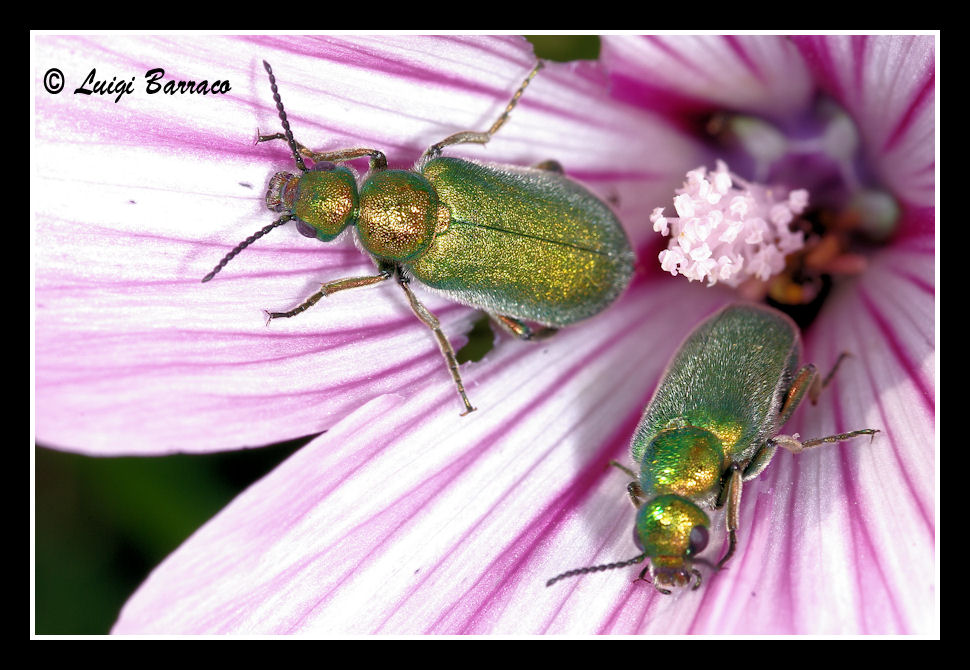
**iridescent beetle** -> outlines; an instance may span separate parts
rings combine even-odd
[[[291,311],[269,313],[269,318],[291,317],[310,308],[322,298],[339,291],[376,284],[395,277],[414,313],[435,335],[467,413],[474,410],[465,393],[454,352],[435,317],[419,301],[408,284],[412,278],[459,303],[483,309],[502,327],[523,340],[547,336],[557,329],[600,313],[621,294],[631,279],[635,258],[621,224],[607,205],[582,186],[563,175],[560,165],[550,160],[532,168],[481,163],[440,155],[445,146],[466,143],[486,144],[508,118],[524,90],[543,64],[536,65],[488,132],[458,132],[427,148],[413,170],[388,170],[385,154],[373,148],[355,148],[322,152],[312,151],[294,140],[269,63],[264,62],[284,132],[258,136],[257,142],[287,141],[300,173],[275,173],[265,197],[268,208],[284,215],[232,249],[202,281],[208,281],[244,248],[273,229],[293,219],[301,233],[324,242],[332,241],[348,227],[354,228],[362,246],[374,259],[378,274],[330,281]],[[354,171],[339,163],[368,156],[370,170],[360,184]],[[308,169],[303,158],[314,161]],[[541,326],[533,330],[526,321]]]
[[[714,568],[721,569],[736,551],[742,483],[760,475],[780,446],[796,454],[807,448],[879,432],[871,428],[804,441],[778,432],[808,392],[813,405],[845,357],[843,353],[823,382],[812,363],[799,367],[801,344],[798,328],[786,315],[765,306],[749,304],[727,306],[700,324],[685,340],[671,360],[635,432],[631,445],[632,458],[641,465],[639,477],[627,467],[612,463],[635,479],[626,488],[637,511],[633,539],[642,553],[630,560],[570,570],[547,581],[547,586],[567,577],[629,566],[650,559],[638,579],[650,571],[656,590],[669,595],[669,587],[686,587],[694,577],[696,590],[703,579],[693,563],[711,564],[697,555],[708,545],[710,521],[702,507],[727,507],[726,520],[730,546]]]

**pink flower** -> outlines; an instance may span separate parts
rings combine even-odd
[[[626,294],[604,313],[535,344],[498,335],[495,350],[461,370],[476,411],[465,417],[431,334],[411,313],[395,286],[336,293],[299,317],[265,325],[262,309],[290,309],[329,280],[372,273],[373,263],[351,243],[317,244],[287,225],[252,244],[207,285],[199,281],[230,248],[274,219],[262,201],[271,174],[293,167],[284,143],[252,145],[254,128],[277,133],[279,124],[261,61],[271,62],[296,139],[317,150],[364,146],[384,150],[392,167],[409,167],[427,146],[458,130],[483,130],[496,118],[535,61],[528,44],[517,38],[376,38],[66,37],[37,37],[36,76],[57,65],[67,84],[58,96],[36,87],[34,228],[37,440],[44,445],[98,456],[151,455],[253,447],[320,432],[324,433],[223,509],[156,568],[121,611],[114,633],[301,634],[894,633],[939,634],[935,573],[934,46],[932,37],[822,38],[609,38],[601,63],[551,64],[535,78],[507,123],[489,144],[449,147],[450,155],[524,166],[551,158],[613,205],[640,256],[641,270]],[[720,158],[697,132],[697,121],[716,112],[743,112],[779,123],[798,118],[824,92],[855,120],[871,180],[897,199],[901,214],[891,240],[869,252],[866,273],[838,283],[805,337],[806,359],[825,369],[844,349],[853,353],[817,406],[800,408],[785,430],[811,437],[859,428],[879,428],[877,438],[778,456],[763,476],[745,487],[737,557],[699,590],[664,596],[635,579],[637,568],[584,576],[546,588],[546,579],[571,568],[626,559],[634,554],[626,475],[607,465],[614,458],[629,464],[628,441],[665,363],[691,327],[736,294],[672,278],[660,269],[650,212],[670,202],[687,171]],[[145,92],[144,72],[164,66],[166,80],[229,80],[231,92],[200,96]],[[420,296],[458,347],[477,313],[424,291]],[[134,91],[121,97],[72,93],[92,66],[103,79],[134,80]]]

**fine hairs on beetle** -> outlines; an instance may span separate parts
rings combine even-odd
[[[626,489],[637,512],[633,536],[640,554],[628,560],[570,570],[547,581],[547,587],[567,577],[630,566],[651,559],[637,579],[644,580],[649,570],[656,590],[669,595],[672,587],[701,586],[702,576],[695,562],[720,571],[736,551],[742,483],[761,475],[780,446],[796,454],[808,448],[880,432],[874,429],[862,429],[804,441],[778,433],[807,393],[813,405],[847,354],[842,353],[823,381],[812,363],[799,367],[801,340],[798,328],[789,317],[765,305],[737,304],[725,307],[698,325],[687,337],[669,363],[631,441],[632,459],[641,466],[639,475],[615,461],[610,463],[633,478]],[[702,507],[725,507],[729,545],[716,565],[697,555],[708,545],[710,520]]]
[[[596,315],[616,300],[629,284],[636,259],[622,226],[606,204],[581,185],[565,176],[559,163],[549,159],[530,168],[477,162],[440,155],[445,147],[466,143],[485,144],[505,124],[527,86],[543,66],[541,62],[530,72],[493,125],[485,132],[464,131],[453,134],[426,149],[412,170],[389,170],[384,152],[363,147],[324,151],[312,151],[294,139],[270,64],[263,62],[284,132],[257,136],[257,143],[278,140],[287,142],[299,173],[278,172],[271,178],[265,200],[269,209],[283,215],[236,246],[201,281],[208,282],[242,250],[273,229],[293,220],[301,234],[329,243],[350,226],[376,265],[377,274],[326,281],[321,289],[287,312],[268,312],[269,319],[294,317],[335,292],[378,284],[393,278],[405,295],[412,312],[433,332],[467,414],[475,409],[467,397],[453,349],[436,318],[418,299],[410,285],[412,279],[453,301],[483,310],[502,328],[523,341],[548,337],[557,329]],[[362,179],[343,162],[368,157],[370,170]]]

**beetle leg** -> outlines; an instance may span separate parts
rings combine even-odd
[[[463,385],[454,351],[449,341],[441,329],[439,320],[419,301],[408,285],[408,280],[398,271],[397,280],[407,297],[412,310],[415,314],[434,334],[457,388],[459,394],[466,408],[462,416],[476,410],[469,401]]]
[[[861,429],[850,432],[832,435],[805,441],[800,441],[797,434],[792,436],[784,435],[777,435],[768,442],[773,443],[790,451],[794,454],[798,454],[806,449],[817,446],[824,443],[835,443],[847,440],[860,435],[868,435],[873,436],[880,431],[877,429]]]
[[[817,384],[817,368],[812,364],[807,364],[799,369],[785,397],[779,412],[781,416],[777,425],[781,426],[788,420],[800,403],[804,396],[814,384]]]
[[[543,66],[541,60],[525,79],[510,101],[501,115],[492,125],[488,131],[484,132],[464,131],[453,134],[428,148],[422,156],[419,162],[438,156],[445,146],[464,143],[473,143],[486,144],[497,131],[502,127],[517,104],[525,89],[538,72]]]
[[[638,476],[630,469],[615,460],[611,460],[609,464],[612,466],[616,467],[628,475],[634,480],[638,480]]]
[[[490,313],[489,316],[505,330],[516,337],[523,340],[536,341],[550,337],[557,332],[558,329],[544,326],[536,329],[532,328],[519,319],[503,315]]]
[[[821,382],[817,378],[810,388],[809,393],[810,399],[813,405],[817,403],[817,400],[821,392],[831,381],[843,360],[852,354],[848,352],[843,351],[839,356],[831,370]]]
[[[634,480],[628,483],[627,490],[631,502],[637,510],[641,507],[645,499],[645,495],[639,483],[637,475],[633,471],[614,460],[610,460],[610,465],[618,468],[631,477]]]
[[[696,578],[696,582],[692,589],[694,592],[700,588],[702,581],[702,574],[696,568],[692,568],[691,572],[694,576]]]
[[[300,155],[310,159],[315,163],[324,162],[332,162],[337,163],[363,157],[370,157],[370,170],[381,170],[386,168],[387,163],[385,154],[379,150],[366,148],[355,148],[323,152],[314,151],[294,140],[295,145]],[[257,132],[256,143],[277,140],[289,141],[286,135],[281,133],[262,135]]]
[[[638,481],[631,481],[627,487],[627,491],[634,508],[638,509],[643,505],[644,499],[644,493]]]
[[[342,279],[322,284],[321,289],[295,308],[286,312],[266,312],[268,319],[283,318],[289,318],[305,311],[317,303],[321,298],[343,290],[368,286],[384,281],[390,278],[392,270],[388,268],[382,268],[380,274],[376,275]]]
[[[783,425],[795,410],[807,392],[810,400],[814,406],[817,402],[818,398],[824,388],[828,386],[844,359],[851,355],[847,352],[842,352],[839,356],[829,373],[823,379],[819,377],[816,367],[812,364],[807,364],[800,369],[790,387],[780,410],[781,418],[778,425]]]
[[[732,464],[729,471],[727,483],[718,502],[718,507],[727,504],[726,519],[726,525],[729,536],[729,547],[717,564],[716,569],[721,570],[735,552],[737,544],[737,530],[739,526],[739,514],[743,484],[742,473],[738,464]]]
[[[862,429],[801,442],[796,438],[799,436],[778,435],[768,440],[755,455],[743,470],[736,463],[731,465],[727,477],[726,485],[722,489],[714,507],[720,508],[727,503],[726,524],[729,535],[729,549],[716,565],[719,571],[735,552],[737,541],[737,530],[739,526],[739,513],[743,483],[760,475],[771,461],[779,446],[797,454],[804,450],[824,443],[837,442],[861,435],[873,435],[880,431],[873,429]]]
[[[634,584],[639,581],[643,581],[647,583],[655,586],[656,590],[666,595],[670,595],[670,591],[662,588],[654,582],[649,581],[651,580],[646,579],[646,575],[650,569],[651,565],[648,563],[640,572],[637,578],[633,582]]]
[[[564,170],[561,164],[557,161],[553,159],[549,159],[538,163],[533,166],[535,168],[559,174],[564,174]]]
[[[610,465],[618,468],[631,477],[633,481],[629,482],[627,489],[631,502],[635,508],[639,509],[642,505],[645,499],[645,495],[639,483],[637,475],[631,470],[615,460],[611,460]]]
[[[757,477],[765,470],[770,463],[776,452],[778,445],[769,439],[755,454],[749,462],[745,466],[742,472],[742,480],[748,481]]]

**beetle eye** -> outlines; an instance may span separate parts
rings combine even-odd
[[[706,527],[702,526],[695,526],[691,531],[689,539],[688,555],[694,555],[704,550],[708,544],[709,538],[709,533]]]
[[[313,171],[332,171],[337,167],[335,163],[327,161],[319,161],[321,162],[314,163],[310,169]]]
[[[633,540],[635,545],[641,552],[645,550],[640,538],[637,527],[634,524],[633,531]]]
[[[317,231],[313,227],[298,219],[296,219],[296,227],[299,232],[304,236],[312,238],[316,238]]]

